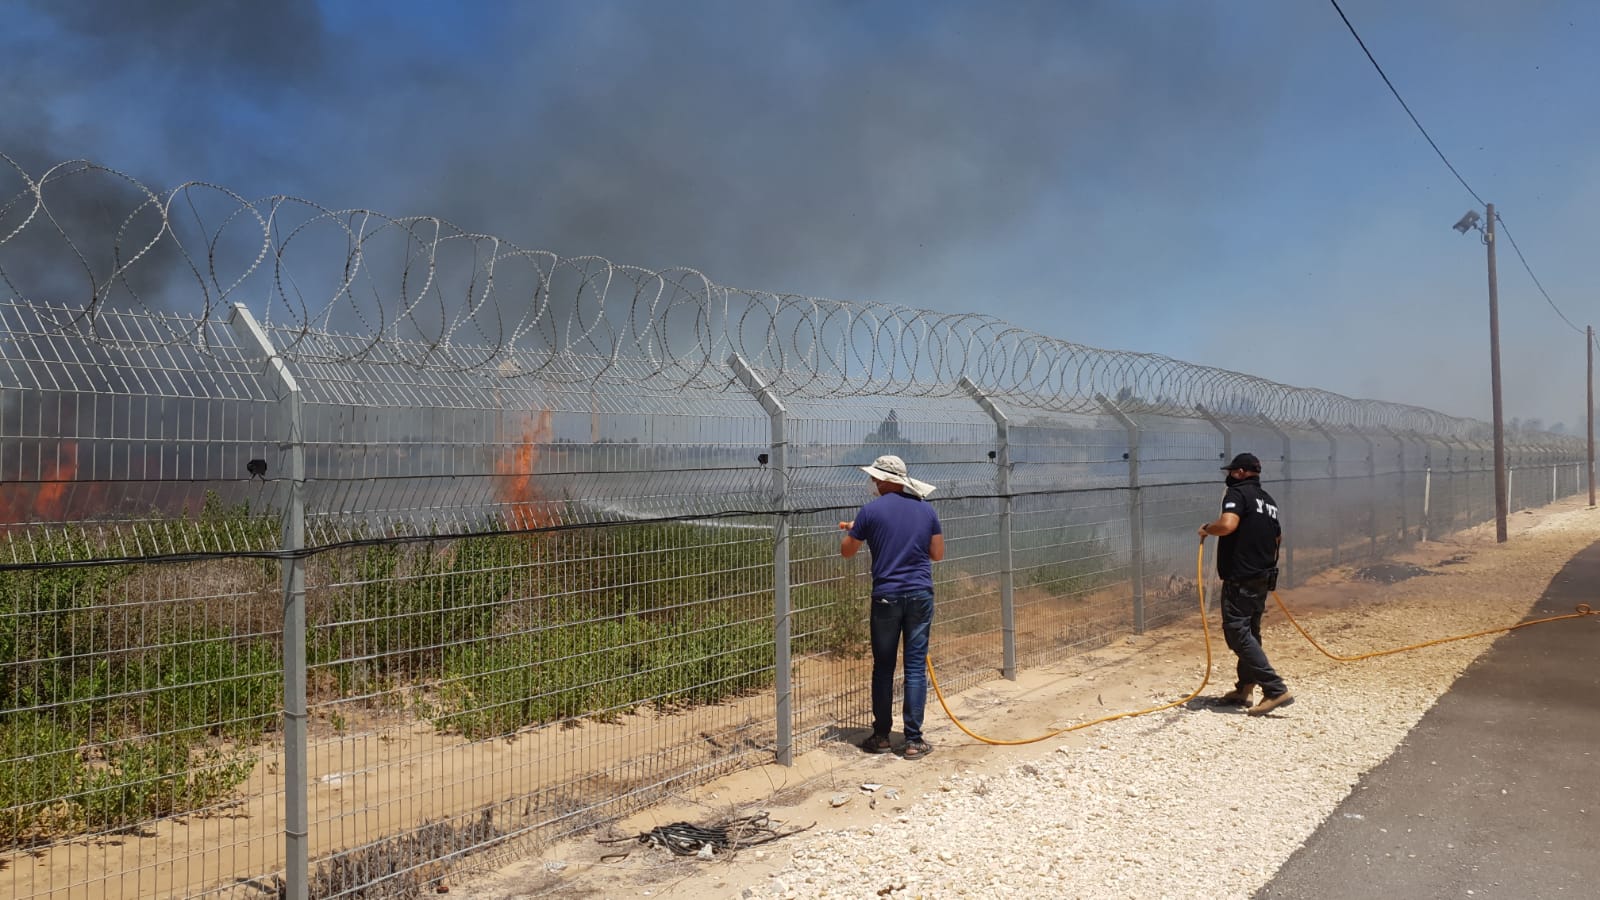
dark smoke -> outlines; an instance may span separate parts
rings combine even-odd
[[[989,298],[884,296],[905,274],[1000,241],[1042,207],[1071,206],[1092,218],[1102,207],[1123,202],[1102,185],[1132,181],[1179,199],[1203,186],[1253,135],[1236,130],[1270,104],[1274,88],[1221,51],[1202,10],[1139,18],[1113,6],[933,7],[910,22],[874,22],[871,6],[838,5],[828,19],[806,8],[753,4],[736,11],[716,5],[717,15],[684,14],[680,6],[604,6],[562,35],[508,60],[502,86],[456,78],[417,98],[416,108],[439,115],[452,146],[409,141],[415,121],[374,121],[374,132],[412,175],[414,200],[457,221],[566,254],[592,253],[653,268],[675,265],[699,268],[717,281],[760,289],[977,309]],[[539,22],[531,19],[511,32],[537,35]],[[1169,61],[1157,70],[1144,62],[1153,54]],[[1210,125],[1223,118],[1233,124],[1226,134]]]
[[[656,268],[687,266],[741,287],[969,310],[984,308],[990,298],[885,294],[1014,233],[1042,209],[1073,208],[1093,227],[1097,212],[1124,201],[1106,186],[1133,181],[1178,199],[1247,166],[1236,151],[1275,96],[1270,81],[1254,77],[1263,64],[1230,54],[1207,11],[1179,8],[1141,17],[1116,4],[924,5],[912,17],[866,4],[584,4],[433,11],[437,19],[398,24],[372,10],[357,19],[328,21],[311,0],[289,4],[120,2],[54,3],[27,4],[50,51],[23,51],[27,86],[44,99],[22,119],[43,125],[42,157],[90,156],[170,185],[188,179],[218,180],[247,194],[298,193],[329,206],[365,206],[398,215],[431,214],[532,247]],[[71,132],[45,114],[61,99],[101,112]]]
[[[262,111],[315,81],[322,53],[322,29],[314,3],[178,2],[101,0],[67,4],[30,0],[8,13],[7,71],[0,106],[8,137],[0,150],[35,180],[65,160],[85,159],[129,173],[133,181],[76,166],[63,167],[45,188],[46,210],[0,249],[0,296],[83,306],[94,300],[124,308],[166,308],[198,313],[200,305],[190,264],[170,237],[149,244],[161,234],[162,219],[148,193],[162,194],[179,181],[216,174],[211,159],[230,158],[228,169],[263,160],[249,150],[257,141],[229,142],[219,130],[219,112],[238,117],[250,110]],[[0,234],[9,233],[34,211],[23,180],[9,165],[0,174]],[[190,250],[205,267],[204,243]]]

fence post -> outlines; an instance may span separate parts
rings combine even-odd
[[[274,430],[279,436],[279,451],[287,457],[288,499],[282,522],[281,545],[287,555],[283,560],[283,618],[285,801],[285,896],[293,900],[306,900],[309,889],[309,808],[305,558],[297,553],[305,548],[305,465],[302,393],[296,381],[266,333],[243,304],[234,303],[227,321],[241,347],[259,349],[264,363],[259,375],[266,393],[277,397],[280,419]]]
[[[1428,503],[1431,486],[1432,445],[1427,436],[1409,428],[1405,433],[1418,443],[1422,453],[1420,461],[1422,467],[1423,481],[1423,502],[1422,507],[1419,511],[1419,524],[1418,540],[1425,542],[1427,538],[1428,518],[1429,514]]]
[[[1544,458],[1550,461],[1550,504],[1560,499],[1560,483],[1555,475],[1560,467],[1555,464],[1563,455],[1552,447],[1544,454]]]
[[[1340,559],[1340,535],[1341,529],[1337,498],[1338,493],[1337,472],[1337,455],[1338,445],[1337,440],[1329,430],[1312,418],[1309,422],[1311,428],[1322,434],[1329,444],[1329,453],[1327,467],[1327,474],[1330,480],[1329,497],[1333,524],[1330,545],[1330,567],[1338,566]]]
[[[1125,455],[1128,461],[1130,543],[1132,555],[1131,568],[1133,583],[1133,601],[1134,627],[1137,634],[1145,632],[1143,538],[1142,517],[1142,499],[1139,484],[1139,429],[1136,422],[1102,394],[1097,393],[1094,399],[1126,428],[1129,442],[1129,450]]]
[[[1376,464],[1376,443],[1362,431],[1353,430],[1354,434],[1366,445],[1367,451],[1366,457],[1368,489],[1368,510],[1369,558],[1374,559],[1378,557],[1378,538],[1376,508],[1378,500],[1377,493]]]
[[[775,645],[776,761],[783,766],[793,766],[793,705],[791,639],[789,516],[787,508],[786,409],[779,398],[741,356],[732,353],[727,362],[747,389],[757,398],[769,416],[770,444],[771,500],[775,509],[773,575]]]
[[[1459,440],[1462,448],[1463,467],[1461,471],[1465,495],[1464,507],[1465,515],[1461,528],[1469,527],[1473,522],[1473,491],[1472,482],[1474,445],[1463,438]]]
[[[1196,404],[1195,409],[1205,419],[1221,434],[1223,441],[1223,450],[1220,458],[1223,463],[1231,462],[1233,454],[1231,429],[1201,404]]]
[[[1410,540],[1407,509],[1406,480],[1406,445],[1402,436],[1392,428],[1386,425],[1379,426],[1396,442],[1398,461],[1398,483],[1396,492],[1399,499],[1399,525],[1401,546],[1404,547]]]
[[[1485,452],[1484,445],[1480,443],[1475,443],[1472,448],[1478,452],[1478,464],[1486,474],[1484,480],[1488,489],[1485,493],[1489,508],[1486,512],[1486,521],[1490,520],[1495,514],[1493,504],[1494,500],[1493,485],[1493,467],[1485,463]]]
[[[1434,500],[1434,443],[1414,430],[1411,435],[1422,442],[1422,512],[1421,529],[1418,533],[1418,540],[1427,543],[1427,534],[1432,517],[1432,511],[1429,507],[1430,501]]]
[[[1232,461],[1233,454],[1231,429],[1201,404],[1196,404],[1194,409],[1221,434],[1223,442],[1223,448],[1220,458],[1224,465]]]
[[[1452,443],[1451,465],[1452,499],[1452,516],[1446,533],[1452,533],[1457,530],[1457,522],[1471,522],[1471,474],[1472,458],[1471,445],[1463,438],[1455,438]],[[1460,463],[1455,461],[1459,445]]]
[[[1515,512],[1516,508],[1514,488],[1514,477],[1517,466],[1517,461],[1521,460],[1523,456],[1519,445],[1503,446],[1503,458],[1506,462],[1506,483],[1507,513]]]
[[[1450,475],[1451,479],[1452,515],[1446,533],[1452,533],[1466,526],[1463,524],[1471,521],[1472,494],[1471,489],[1471,477],[1473,461],[1472,447],[1463,439],[1456,439],[1452,444]]]
[[[1281,443],[1282,478],[1284,483],[1283,495],[1280,501],[1280,526],[1283,537],[1282,543],[1283,561],[1282,573],[1283,583],[1286,588],[1294,586],[1294,550],[1296,542],[1293,532],[1288,526],[1294,519],[1292,468],[1292,442],[1288,434],[1264,414],[1260,414],[1259,419],[1266,428],[1278,437]]]
[[[1014,591],[1013,524],[1012,520],[1013,502],[1010,485],[1011,463],[1009,453],[1009,420],[1002,410],[968,377],[962,376],[958,383],[995,422],[997,446],[994,452],[996,464],[995,487],[1000,501],[999,526],[1001,577],[1001,603],[1003,650],[1002,675],[1009,680],[1016,680],[1017,675]]]

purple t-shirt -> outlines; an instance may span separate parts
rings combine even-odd
[[[943,534],[939,518],[930,503],[901,492],[889,492],[866,504],[855,517],[849,536],[867,544],[871,552],[873,584],[872,593],[875,597],[919,591],[932,591],[933,587],[930,558],[928,552],[932,536]]]

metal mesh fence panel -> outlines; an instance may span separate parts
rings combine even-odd
[[[1121,426],[1105,431],[1093,417],[1030,417],[1011,429],[1013,472],[1011,489],[1016,494],[1013,561],[1018,627],[1017,654],[1020,665],[1035,665],[1044,660],[1059,658],[1064,648],[1089,647],[1133,626],[1132,577],[1127,480],[1127,438]]]
[[[308,518],[317,541],[358,543],[317,556],[308,588],[311,652],[312,885],[325,896],[372,889],[375,882],[401,894],[437,880],[443,862],[474,851],[560,837],[640,807],[772,751],[774,656],[771,522],[750,513],[768,508],[756,446],[765,448],[765,422],[755,401],[735,395],[653,387],[647,374],[577,358],[568,385],[523,377],[515,358],[502,362],[489,382],[464,367],[416,372],[333,362],[307,376]],[[370,542],[394,534],[411,540]]]
[[[398,896],[424,889],[466,858],[495,858],[588,828],[729,771],[800,753],[868,726],[867,560],[839,558],[839,528],[868,497],[860,467],[891,451],[934,484],[949,555],[936,568],[935,662],[949,691],[1045,662],[1193,613],[1195,526],[1217,514],[1219,458],[1248,448],[1264,458],[1300,576],[1416,539],[1425,521],[1438,534],[1490,515],[1482,446],[1262,422],[1124,411],[1114,400],[1081,414],[1009,399],[988,411],[975,397],[929,391],[824,398],[781,376],[766,380],[767,402],[729,373],[685,384],[637,361],[570,355],[559,364],[511,354],[482,372],[472,350],[435,349],[437,367],[415,367],[405,344],[368,346],[347,334],[262,331],[265,349],[251,346],[238,309],[214,324],[103,312],[95,324],[117,340],[62,329],[63,310],[12,304],[4,413],[6,482],[3,753],[6,837],[29,863],[8,867],[16,897],[270,891],[295,879],[295,816],[306,819],[304,883],[312,896]],[[1517,503],[1526,506],[1577,490],[1582,479],[1570,448],[1518,457]],[[285,615],[301,605],[305,653],[286,655]],[[303,665],[303,718],[285,705],[285,679]],[[271,363],[272,340],[293,337],[299,356]],[[140,332],[205,334],[204,341],[136,340]],[[289,509],[301,509],[305,532],[292,547]]]
[[[934,660],[947,691],[1004,676],[1188,615],[1195,604],[1195,526],[1216,516],[1228,454],[1256,452],[1282,511],[1290,580],[1474,525],[1494,516],[1492,459],[1482,424],[1415,407],[1359,400],[1150,355],[1098,350],[1017,329],[995,318],[736,290],[687,269],[653,271],[523,249],[428,218],[396,218],[275,197],[253,202],[205,184],[158,192],[89,162],[38,174],[0,170],[0,372],[0,885],[15,898],[231,895],[410,896],[440,883],[450,871],[577,832],[738,768],[780,761],[868,726],[868,558],[841,559],[839,528],[869,496],[860,466],[893,452],[936,491],[948,556],[935,566]],[[1585,488],[1575,439],[1522,433],[1512,437],[1512,504],[1527,509]],[[115,253],[78,247],[48,216],[50,198],[87,185],[130,207]],[[77,307],[35,298],[89,297]]]
[[[942,651],[935,662],[945,685],[993,675],[999,658],[998,595],[994,508],[994,464],[985,455],[993,446],[994,426],[974,403],[958,399],[856,398],[822,402],[802,396],[785,400],[789,417],[788,508],[795,511],[791,564],[800,575],[793,580],[795,717],[800,749],[842,728],[870,727],[868,703],[871,667],[867,639],[871,573],[867,552],[847,562],[839,556],[840,522],[851,521],[861,506],[874,497],[862,468],[886,453],[901,456],[920,479],[937,485],[931,500],[946,532],[946,562],[935,569],[935,631]],[[779,383],[774,388],[781,392],[793,387]],[[903,684],[897,675],[897,696]]]
[[[255,365],[222,324],[107,312],[64,333],[76,314],[59,307],[0,304],[9,340],[0,344],[5,386],[0,424],[0,554],[16,568],[0,572],[0,843],[14,851],[4,876],[13,896],[142,896],[176,894],[272,871],[281,852],[283,784],[274,775],[283,680],[276,592],[277,562],[238,555],[276,550],[279,540],[274,485],[248,476],[248,462],[270,435],[270,404],[255,380]],[[164,344],[169,326],[204,334],[200,347]],[[157,555],[175,560],[159,566],[137,562]]]

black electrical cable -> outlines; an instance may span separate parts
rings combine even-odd
[[[689,513],[631,519],[565,523],[524,528],[395,535],[334,541],[292,550],[243,550],[178,552],[174,553],[41,561],[17,561],[0,563],[0,573],[69,568],[138,564],[177,564],[229,559],[291,560],[306,559],[334,550],[550,533],[609,527],[706,522],[722,519],[780,516],[793,518],[829,512],[844,513],[859,509],[859,503],[784,509],[733,509],[707,513]],[[953,499],[972,500],[1012,499],[1116,492],[1129,490],[1125,484],[1107,486],[1012,492],[1004,495],[991,493],[965,494]],[[1208,481],[1166,482],[1143,487],[1180,487],[1213,484]],[[1314,478],[1301,478],[1294,481],[1318,480]]]
[[[765,844],[809,830],[813,825],[781,832],[774,827],[767,813],[759,813],[708,825],[698,825],[681,821],[656,827],[632,837],[597,838],[598,843],[611,844],[635,842],[649,846],[664,848],[678,856],[697,856],[709,847],[712,851],[725,853]],[[603,860],[625,858],[627,853],[604,855]]]
[[[1448,159],[1414,114],[1366,45],[1336,0],[1330,2],[1375,69],[1408,116],[1441,160],[1462,185],[1474,198],[1481,207],[1487,204],[1467,182]]]
[[[1382,68],[1336,0],[1329,0],[1332,5],[1385,84],[1422,135],[1449,170],[1481,206],[1487,206],[1486,202],[1466,181],[1422,125]],[[1544,288],[1530,266],[1502,218],[1497,212],[1495,218],[1502,228],[1524,268],[1545,300],[1568,327],[1579,333],[1584,333],[1585,329],[1576,326],[1559,307]]]
[[[1582,334],[1586,333],[1585,329],[1576,326],[1565,314],[1550,296],[1534,273],[1504,221],[1503,217],[1496,213],[1495,217],[1500,226],[1501,232],[1506,236],[1523,267],[1543,297],[1555,312],[1567,326],[1576,332]]]

